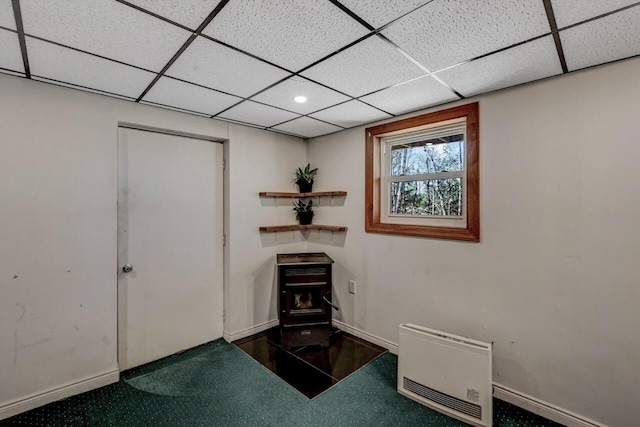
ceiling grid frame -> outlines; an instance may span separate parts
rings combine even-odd
[[[175,62],[203,30],[228,3],[230,0],[221,0],[216,7],[207,17],[193,33],[156,76],[154,79],[136,100],[137,104],[146,95],[157,82]]]
[[[571,24],[558,27],[558,21],[553,8],[553,2],[558,0],[538,0],[543,4],[550,31],[461,61],[433,71],[414,58],[400,45],[396,43],[381,32],[420,10],[424,10],[438,0],[426,1],[409,10],[405,7],[403,12],[394,14],[389,12],[394,6],[383,8],[387,15],[378,20],[378,29],[356,12],[352,11],[339,0],[323,0],[332,4],[367,31],[363,36],[297,70],[291,70],[218,39],[203,32],[227,4],[236,0],[221,0],[198,27],[194,30],[187,25],[192,21],[181,19],[179,23],[170,16],[162,16],[163,9],[153,8],[155,12],[133,3],[134,0],[110,0],[191,33],[189,37],[158,73],[154,71],[109,57],[34,35],[25,32],[20,0],[11,0],[16,25],[16,29],[1,27],[0,28],[17,34],[24,65],[25,73],[16,73],[32,80],[32,73],[27,46],[27,38],[31,38],[130,67],[155,74],[154,78],[145,89],[134,101],[227,121],[241,123],[262,129],[288,134],[291,134],[276,127],[304,118],[313,120],[342,129],[350,128],[313,117],[314,114],[351,102],[356,101],[392,117],[420,110],[426,106],[401,113],[386,111],[383,105],[373,105],[364,98],[422,79],[432,79],[444,87],[459,99],[466,97],[439,76],[441,72],[514,49],[548,36],[553,36],[557,56],[562,68],[562,74],[640,56],[639,50],[621,53],[629,56],[616,58],[584,67],[570,70],[566,62],[564,48],[560,35],[564,31],[640,6],[640,1],[625,5],[624,1],[617,2],[613,11],[601,7],[592,9],[593,13],[606,11],[595,16],[587,16],[584,12],[576,22],[566,19],[566,7],[562,8],[564,13],[562,22]],[[301,73],[338,55],[374,36],[378,37],[424,72],[422,75],[362,94],[353,96],[315,79],[302,75]],[[289,74],[275,82],[247,96],[241,96],[232,92],[227,92],[222,88],[214,88],[173,76],[165,75],[167,71],[199,36]],[[143,99],[162,77],[171,79],[200,88],[239,98],[239,102],[210,116],[201,112]],[[348,99],[303,114],[254,98],[286,81],[295,78],[302,78],[346,97]],[[220,115],[242,103],[247,101],[297,115],[296,117],[268,126],[258,125],[240,120],[229,120]],[[33,77],[62,85],[129,100],[134,98],[80,84],[72,83],[45,76],[37,73]],[[0,72],[15,75],[15,71],[0,67]],[[526,80],[515,85],[531,83],[538,80]],[[443,105],[450,101],[445,101],[428,106]],[[354,125],[359,126],[369,122],[364,122]],[[201,6],[198,13],[204,12]],[[186,17],[185,13],[176,16]]]
[[[556,48],[563,72],[564,73],[568,73],[568,69],[565,56],[556,21],[551,0],[543,0],[544,5]]]
[[[12,4],[16,25],[16,29],[22,54],[23,62],[24,66],[25,76],[27,79],[31,79],[31,74],[30,69],[27,49],[24,29],[21,10],[19,0],[12,0]]]

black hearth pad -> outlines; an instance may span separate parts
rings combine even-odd
[[[309,398],[315,397],[388,350],[358,338],[341,330],[332,328],[329,347],[311,346],[296,348],[289,351],[283,350],[280,346],[280,333],[279,326],[234,342],[235,345]]]

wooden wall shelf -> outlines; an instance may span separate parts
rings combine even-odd
[[[268,197],[291,198],[297,198],[316,197],[339,196],[346,196],[348,192],[344,191],[327,191],[323,192],[296,193],[292,192],[260,192],[259,195],[261,197]]]
[[[259,197],[288,198],[295,199],[310,198],[331,197],[331,204],[333,207],[333,197],[339,197],[348,195],[346,191],[325,191],[321,192],[310,192],[306,193],[284,192],[259,192]],[[268,226],[262,226],[258,229],[262,232],[297,231],[296,230],[302,231],[307,230],[319,230],[335,232],[347,232],[347,227],[343,226],[339,226],[312,224],[308,225],[292,224],[290,225]]]
[[[258,229],[263,232],[293,231],[298,230],[320,230],[336,232],[342,232],[347,231],[347,227],[343,226],[321,225],[316,224],[304,225],[295,224],[293,225],[267,226],[262,226]]]

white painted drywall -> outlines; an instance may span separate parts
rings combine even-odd
[[[257,227],[263,219],[278,223],[290,222],[290,207],[275,209],[261,206],[257,191],[292,189],[288,173],[305,160],[305,144],[301,139],[252,129],[208,119],[4,75],[0,76],[0,229],[0,410],[28,397],[54,390],[116,370],[116,268],[117,124],[123,122],[219,138],[232,140],[227,145],[229,171],[226,184],[231,189],[226,201],[228,239],[232,251],[226,261],[230,283],[225,283],[228,324],[238,330],[275,318],[269,287],[273,284],[268,272],[280,247],[262,239]],[[292,244],[284,247],[297,251],[305,246],[291,234]]]
[[[229,194],[231,198],[229,220],[229,266],[230,280],[226,281],[225,294],[228,299],[225,330],[231,339],[241,338],[243,331],[276,319],[275,254],[305,251],[306,243],[300,232],[257,233],[259,226],[291,224],[296,222],[291,200],[287,199],[260,198],[258,193],[262,191],[297,191],[292,182],[296,168],[306,165],[306,144],[300,139],[261,131],[247,127],[233,126],[230,130],[229,154],[232,160],[230,164]]]
[[[334,291],[341,310],[336,318],[374,335],[396,343],[399,323],[410,322],[494,343],[494,381],[609,426],[635,425],[640,401],[639,338],[640,312],[637,307],[640,300],[640,235],[639,146],[640,124],[640,59],[634,59],[468,100],[480,102],[481,243],[471,243],[364,233],[364,126],[310,141],[307,160],[318,169],[317,190],[342,189],[349,191],[343,207],[317,209],[317,222],[341,224],[350,227],[344,243],[331,245],[329,238],[309,239],[308,250],[324,250],[337,261]],[[357,295],[348,294],[348,279],[357,280]]]

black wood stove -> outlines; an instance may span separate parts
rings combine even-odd
[[[281,339],[280,344],[283,349],[288,350],[295,347],[311,345],[329,346],[329,337],[332,315],[332,308],[338,309],[332,302],[331,296],[332,286],[332,259],[324,253],[294,253],[290,254],[277,254],[278,310]]]

